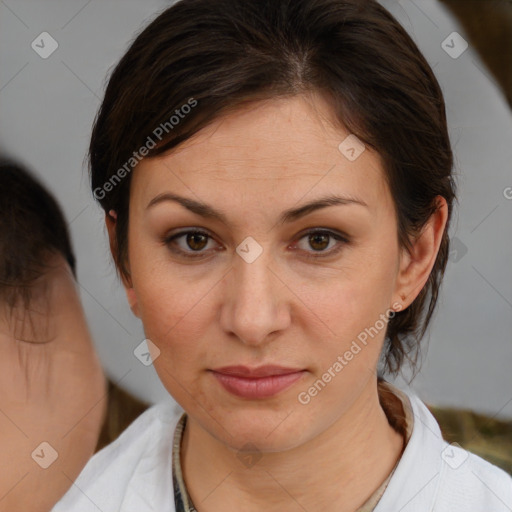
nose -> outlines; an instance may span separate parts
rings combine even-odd
[[[221,323],[224,331],[233,334],[244,344],[256,346],[264,344],[275,338],[270,336],[286,329],[290,322],[289,306],[286,297],[291,295],[286,293],[286,287],[276,271],[271,268],[272,260],[269,250],[264,250],[254,261],[250,262],[237,254],[235,256],[232,270],[227,277],[226,296],[222,306]]]

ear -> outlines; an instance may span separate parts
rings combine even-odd
[[[441,196],[436,196],[436,202],[437,208],[425,225],[418,236],[412,240],[412,246],[410,250],[402,249],[399,266],[395,290],[396,297],[396,301],[402,305],[401,310],[405,310],[415,299],[420,293],[428,279],[436,260],[448,218],[448,206],[445,198]]]
[[[117,259],[117,243],[116,230],[117,212],[111,210],[105,214],[105,222],[108,233],[111,253],[119,271],[119,265]],[[135,316],[140,317],[137,298],[135,291],[130,280],[120,271],[119,272],[121,279],[127,298],[130,307]]]

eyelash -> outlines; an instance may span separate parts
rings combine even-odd
[[[300,236],[299,241],[306,237],[317,234],[325,234],[341,243],[337,247],[328,251],[318,251],[317,254],[307,254],[305,258],[314,259],[330,257],[338,253],[346,244],[350,243],[349,238],[338,233],[325,229],[316,229],[308,231]],[[206,231],[196,230],[187,230],[163,238],[162,241],[171,251],[185,258],[194,259],[204,258],[204,252],[195,251],[195,254],[187,251],[183,251],[172,247],[172,242],[188,234],[205,235],[210,239],[214,239]]]

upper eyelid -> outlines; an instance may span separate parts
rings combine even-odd
[[[317,233],[326,233],[331,237],[342,243],[347,243],[350,241],[350,237],[344,233],[330,228],[314,227],[316,228],[308,228],[302,231],[295,236],[294,240],[299,241],[306,236]],[[164,237],[165,242],[169,243],[183,236],[191,233],[208,235],[206,236],[216,241],[216,237],[211,234],[206,228],[187,228],[182,231],[168,235]],[[202,254],[202,251],[181,251],[193,253]],[[331,251],[325,251],[327,254]],[[324,252],[324,251],[320,251],[319,253]]]
[[[332,228],[322,227],[312,227],[302,230],[296,236],[295,234],[295,239],[301,238],[309,234],[318,232],[322,233],[326,232],[332,235],[336,235],[343,238],[347,239],[350,237],[343,232]],[[209,238],[216,239],[216,236],[211,233],[207,228],[196,228],[193,227],[189,228],[185,228],[181,231],[170,233],[164,236],[165,239],[173,239],[186,234],[193,233],[206,234]]]

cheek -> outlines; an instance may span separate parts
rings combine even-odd
[[[334,284],[328,289],[318,290],[309,315],[321,319],[321,323],[316,323],[321,331],[317,331],[317,337],[311,331],[306,337],[310,342],[310,353],[321,359],[321,366],[317,369],[322,372],[332,365],[338,356],[350,350],[358,354],[357,359],[360,364],[368,364],[376,358],[376,353],[380,352],[380,342],[385,331],[379,323],[378,335],[372,328],[372,336],[368,336],[368,332],[386,309],[384,302],[373,289],[361,280]],[[318,343],[318,337],[322,338],[322,343]],[[363,349],[358,351],[357,344]],[[316,322],[312,319],[310,325]]]
[[[190,322],[192,317],[197,316],[201,306],[201,302],[208,293],[208,279],[192,279],[193,272],[181,266],[171,264],[166,256],[166,252],[148,237],[144,236],[142,229],[132,229],[129,252],[130,268],[134,293],[140,318],[144,326],[146,336],[158,346],[165,345],[166,339],[171,337],[180,341],[184,337],[179,334]]]
[[[392,248],[385,252],[373,246],[361,251],[354,251],[345,261],[344,269],[333,273],[325,280],[310,279],[300,289],[300,295],[306,306],[298,316],[307,315],[310,319],[309,325],[315,322],[318,330],[316,338],[312,332],[305,338],[310,340],[310,350],[322,359],[323,367],[328,368],[335,361],[337,356],[349,350],[358,355],[354,358],[362,365],[372,365],[378,359],[388,322],[387,316],[391,308],[394,285],[395,256]],[[317,343],[320,332],[324,343]]]
[[[154,358],[154,367],[163,385],[175,400],[186,410],[190,410],[196,402],[207,403],[201,384],[202,369],[211,359],[211,351],[208,351],[208,346],[200,341],[205,339],[204,325],[212,325],[213,319],[207,321],[212,309],[205,305],[207,301],[201,302],[201,296],[196,287],[192,293],[175,280],[173,286],[165,286],[166,282],[159,281],[154,283],[148,281],[147,286],[138,291],[138,296],[145,336],[159,348],[158,357]]]
[[[211,345],[204,343],[208,329],[213,330],[215,311],[211,299],[214,295],[212,288],[216,282],[206,278],[192,281],[179,274],[168,269],[166,273],[154,271],[146,274],[145,279],[138,275],[139,283],[134,283],[139,307],[140,317],[144,327],[145,336],[157,346],[160,352],[155,361],[154,366],[165,386],[175,394],[175,389],[181,384],[191,387],[198,374],[199,367],[208,363],[211,359]]]
[[[195,286],[194,290],[190,290],[175,280],[172,285],[165,286],[166,282],[160,281],[152,286],[150,281],[144,288],[136,290],[141,314],[141,319],[144,326],[146,335],[162,350],[172,346],[179,352],[186,350],[191,350],[193,346],[192,340],[199,338],[204,324],[208,315],[206,291],[202,292],[202,287]]]

